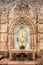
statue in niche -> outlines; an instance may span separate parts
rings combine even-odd
[[[19,48],[21,49],[25,49],[26,45],[26,30],[23,28],[19,30],[18,35],[18,40]]]
[[[28,50],[30,47],[30,29],[26,26],[23,24],[21,24],[17,26],[14,32],[14,44],[15,42],[14,46],[15,44],[15,48],[16,50],[23,49]]]

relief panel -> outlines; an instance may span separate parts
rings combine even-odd
[[[43,47],[43,34],[38,34],[38,43],[39,47],[38,45],[39,49],[42,49]]]
[[[3,42],[7,42],[8,41],[7,38],[7,33],[3,33],[5,34],[1,34],[1,40],[2,44]]]
[[[43,34],[43,24],[38,24],[38,32],[42,32]]]

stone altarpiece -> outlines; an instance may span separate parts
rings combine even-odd
[[[39,3],[40,1],[31,1],[31,2],[30,1],[28,3],[26,2],[26,3],[24,1],[21,2],[21,1],[18,2],[18,1],[15,2],[15,1],[13,3],[9,1],[9,3],[10,5],[8,5],[8,3],[5,2],[4,5],[1,6],[1,3],[0,6],[2,7],[0,8],[0,49],[1,51],[9,51],[10,52],[13,49],[14,50],[14,44],[15,42],[14,42],[14,30],[15,30],[16,26],[20,25],[20,24],[23,24],[27,26],[30,28],[30,49],[32,49],[33,51],[37,51],[37,50],[40,51],[40,49],[43,49],[43,5]],[[38,18],[36,17],[36,14],[38,15]],[[38,10],[38,14],[36,10]],[[39,6],[40,8],[36,7]],[[11,3],[12,3],[12,6]],[[41,1],[42,2],[42,1]],[[5,3],[6,3],[6,4]],[[21,3],[21,4],[20,4]],[[27,3],[27,4],[26,3]],[[29,4],[30,3],[30,4]],[[32,3],[33,3],[33,4]],[[6,5],[7,4],[7,5]],[[28,4],[29,4],[29,5]],[[6,5],[6,6],[5,5]],[[35,11],[34,10],[35,10]],[[37,30],[38,30],[38,31]],[[36,31],[37,31],[37,32]],[[36,39],[37,38],[37,39]]]

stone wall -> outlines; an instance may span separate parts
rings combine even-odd
[[[8,14],[6,10],[7,9],[3,10],[2,10],[0,14],[1,14],[0,17],[0,50],[3,51],[5,50],[6,52],[8,48],[8,21],[7,14]]]
[[[9,39],[11,34],[9,34],[10,27],[11,23],[13,23],[17,17],[19,17],[20,14],[20,12],[14,10],[15,5],[12,2],[9,2],[9,4],[7,3],[7,5],[3,4],[3,6],[1,6],[2,4],[0,5],[1,6],[1,8],[0,8],[0,51],[6,51],[9,50],[10,48],[12,48],[12,43],[13,41],[11,42],[12,39],[13,38]],[[43,5],[40,6],[40,10],[38,12],[38,21],[36,25],[36,15],[35,15],[36,14],[36,10],[34,11],[34,10],[36,6],[33,5],[32,4],[33,8],[32,9],[30,8],[30,11],[27,10],[27,11],[24,11],[24,15],[26,15],[27,17],[29,17],[30,20],[33,21],[33,23],[35,27],[37,25],[38,28],[38,34],[36,30],[36,28],[35,28],[35,33],[30,36],[31,37],[31,43],[33,43],[31,44],[31,48],[33,48],[34,47],[34,49],[36,50],[36,47],[38,50],[43,49]],[[36,35],[38,39],[38,42],[36,41]],[[11,5],[11,3],[14,5]],[[27,13],[29,13],[27,14]],[[11,44],[10,43],[11,42]],[[6,3],[6,2],[5,2]],[[15,2],[14,2],[15,3]],[[42,2],[41,2],[42,3]],[[9,5],[10,4],[10,5]],[[40,11],[40,12],[39,12]],[[23,13],[22,13],[23,14]],[[14,21],[13,20],[14,20]],[[15,23],[16,23],[16,22]],[[37,34],[36,33],[37,33]],[[34,38],[33,38],[34,37]],[[11,45],[11,46],[10,46]]]

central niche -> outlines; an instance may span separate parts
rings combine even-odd
[[[30,49],[30,31],[29,27],[23,24],[21,24],[17,26],[14,31],[14,47],[15,45],[14,49],[16,50],[21,49],[25,49],[26,50]]]

